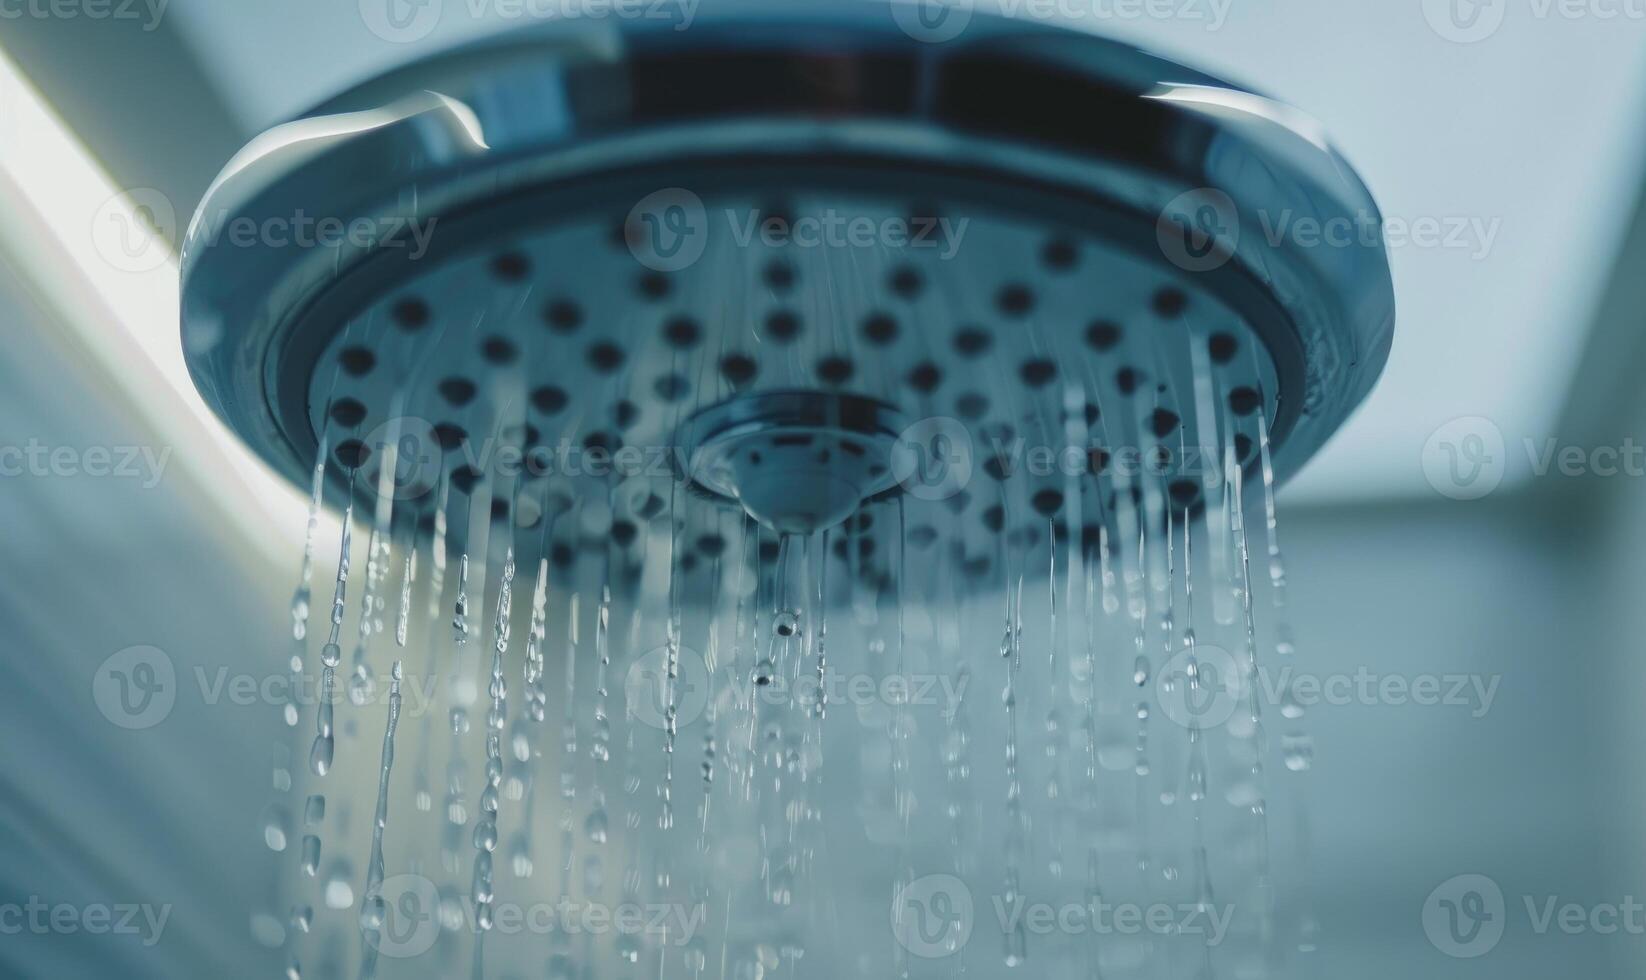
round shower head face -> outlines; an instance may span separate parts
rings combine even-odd
[[[1268,445],[1280,479],[1313,453],[1368,390],[1387,353],[1391,305],[1382,250],[1359,245],[1325,254],[1263,239],[1255,215],[1281,208],[1328,217],[1372,208],[1342,162],[1259,98],[1099,39],[979,17],[961,40],[932,45],[899,30],[897,19],[869,5],[844,11],[706,15],[689,31],[527,31],[412,66],[345,96],[231,164],[201,212],[255,219],[301,212],[372,230],[323,247],[233,248],[201,221],[185,247],[184,335],[221,337],[215,345],[185,344],[205,397],[264,457],[305,483],[323,442],[333,500],[388,492],[404,514],[482,485],[522,522],[579,500],[609,500],[624,481],[677,477],[692,497],[738,503],[773,529],[804,534],[839,522],[859,500],[895,495],[952,513],[956,554],[986,548],[1014,507],[994,485],[1010,480],[1041,518],[1064,514],[1070,527],[1109,523],[1137,503],[1192,512]],[[866,457],[784,455],[781,478],[752,475],[746,451],[793,435],[775,393],[802,415],[825,416],[845,401],[877,405]],[[736,437],[704,433],[735,417]],[[1086,105],[1079,120],[1052,105]]]
[[[1014,477],[1060,495],[1071,477],[1157,478],[1184,507],[1197,502],[1203,480],[1221,467],[1219,423],[1267,415],[1279,437],[1293,422],[1275,396],[1284,372],[1302,375],[1295,344],[1284,362],[1234,303],[1162,270],[1127,245],[1040,212],[1026,199],[1017,211],[987,202],[988,189],[928,179],[923,202],[853,185],[854,174],[814,168],[802,193],[791,170],[762,174],[771,188],[750,193],[756,174],[712,190],[707,171],[657,209],[619,212],[630,190],[587,191],[579,202],[518,202],[522,214],[549,216],[540,228],[520,222],[455,255],[407,261],[351,311],[298,375],[309,380],[296,431],[327,434],[338,473],[356,468],[360,488],[377,488],[386,444],[397,446],[391,483],[400,498],[422,498],[455,473],[535,496],[534,481],[553,480],[576,495],[603,496],[614,482],[679,474],[695,489],[746,508],[773,529],[801,534],[840,523],[864,498],[907,491],[920,504],[950,496],[949,507],[983,514],[1000,495],[972,488],[966,475],[897,466],[898,438],[907,435],[909,452],[946,450],[943,466],[974,470],[979,485]],[[668,270],[630,240],[665,225],[678,205],[704,240],[678,246],[701,254]],[[820,465],[815,454],[773,452],[806,433],[829,439],[860,435]],[[1201,418],[1194,399],[1197,368],[1221,401]],[[804,485],[838,501],[835,507],[802,503],[794,492]],[[874,231],[860,242],[826,242],[832,228]],[[931,228],[931,245],[904,242],[904,228]],[[1255,440],[1243,437],[1238,452],[1249,463]]]

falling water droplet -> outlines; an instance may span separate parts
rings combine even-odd
[[[266,806],[262,814],[261,823],[265,844],[271,851],[280,852],[286,849],[290,830],[290,814],[284,805],[277,802],[272,802]]]
[[[1312,738],[1299,734],[1292,734],[1282,736],[1282,758],[1287,769],[1296,772],[1306,771],[1312,767],[1314,754]]]

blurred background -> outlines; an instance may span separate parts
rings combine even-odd
[[[1646,364],[1646,5],[1617,0],[1547,5],[1532,0],[1335,2],[1176,0],[1152,5],[1069,1],[1043,10],[1253,86],[1318,117],[1383,207],[1399,306],[1394,353],[1373,397],[1280,497],[1300,661],[1321,677],[1437,678],[1439,704],[1383,694],[1315,708],[1311,870],[1326,977],[1637,977],[1646,964],[1646,852],[1638,832],[1646,789],[1634,747],[1646,743],[1641,638],[1646,622],[1646,406],[1639,378]],[[6,342],[0,365],[0,621],[7,635],[0,749],[0,907],[71,907],[83,924],[30,928],[26,913],[0,914],[0,974],[33,977],[274,975],[285,963],[266,915],[281,887],[257,819],[271,795],[269,756],[283,730],[278,704],[210,694],[224,677],[284,675],[287,599],[301,555],[303,501],[256,465],[194,397],[177,351],[176,258],[110,248],[125,202],[171,243],[224,162],[255,134],[377,70],[525,17],[513,4],[428,0],[386,20],[385,0],[71,2],[0,3],[0,322]],[[158,646],[175,666],[174,699],[157,725],[124,726],[97,702],[95,680],[123,650]],[[1437,941],[1426,909],[1457,875],[1486,875],[1500,893],[1501,941],[1468,959]],[[133,931],[91,928],[90,909],[137,907]]]

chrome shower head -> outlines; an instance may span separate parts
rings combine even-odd
[[[1275,938],[1264,733],[1255,690],[1258,643],[1242,489],[1248,467],[1268,490],[1316,451],[1369,391],[1389,352],[1393,294],[1382,246],[1266,234],[1275,227],[1377,220],[1365,188],[1308,124],[1270,101],[1135,50],[1080,33],[973,13],[957,36],[938,37],[912,4],[795,2],[750,9],[706,3],[685,31],[643,18],[545,24],[430,57],[360,86],[251,145],[211,188],[184,244],[183,347],[204,398],[266,461],[331,502],[371,511],[354,657],[342,662],[354,520],[342,522],[309,769],[346,793],[332,766],[379,755],[337,750],[332,698],[339,678],[356,706],[370,701],[393,587],[395,658],[418,635],[452,717],[440,868],[458,874],[469,710],[485,705],[485,783],[473,821],[473,940],[443,924],[428,941],[471,943],[478,969],[492,913],[501,807],[516,896],[548,895],[555,885],[531,874],[532,786],[560,784],[562,875],[579,865],[588,897],[617,894],[600,869],[609,834],[628,837],[622,890],[725,910],[703,946],[658,954],[702,973],[715,945],[727,976],[805,975],[912,975],[907,957],[959,958],[971,925],[921,937],[904,910],[939,878],[971,908],[965,877],[1004,883],[995,902],[1073,892],[1210,902],[1212,880],[1253,912],[1216,954],[1222,975],[1265,976]],[[1073,934],[1036,939],[1037,973],[1092,972],[1114,951],[1155,975],[1214,971],[1211,946],[1184,950],[1181,935],[1094,944]],[[393,721],[380,758],[373,865],[357,922],[364,950],[375,950],[406,903],[381,891]],[[620,976],[654,952],[625,934],[552,949],[549,974],[597,976],[607,938]],[[292,605],[296,656],[306,657],[313,534]],[[1297,711],[1280,710],[1286,771],[1313,764]],[[1280,609],[1286,581],[1266,493],[1268,575],[1255,577]],[[515,972],[542,969],[543,944],[496,937]],[[419,922],[449,922],[446,884],[422,883]],[[1005,684],[991,712],[964,691],[991,666]],[[425,717],[416,786],[421,811],[434,808]],[[685,779],[680,732],[701,731],[701,779]],[[1026,963],[1028,935],[1001,924],[1005,964]],[[1026,569],[1045,570],[1044,605],[1025,612]],[[565,686],[549,710],[548,656],[563,662]],[[1039,716],[1038,752],[1018,749],[1023,720]],[[557,753],[539,747],[547,717],[564,723]],[[945,841],[944,875],[913,876]],[[912,693],[921,677],[953,693],[940,701]],[[899,946],[850,941],[890,925]],[[971,766],[971,738],[1005,764]],[[646,765],[658,773],[656,794],[637,793]],[[849,898],[870,884],[892,907]],[[1291,656],[1283,621],[1271,649]]]
[[[606,497],[616,478],[672,473],[704,497],[737,500],[774,530],[807,533],[846,519],[864,499],[899,493],[978,515],[956,537],[998,534],[1001,508],[950,472],[930,487],[928,457],[999,479],[1021,467],[1034,508],[1056,514],[1070,474],[1020,451],[1079,443],[1080,476],[1103,487],[1072,524],[1106,521],[1117,500],[1152,491],[1191,511],[1226,458],[1253,467],[1264,436],[1281,480],[1317,450],[1368,392],[1388,355],[1393,295],[1381,245],[1307,246],[1258,234],[1280,213],[1362,221],[1377,214],[1359,179],[1303,120],[1262,97],[1115,43],[1067,30],[975,14],[957,38],[930,37],[900,4],[704,9],[688,31],[642,21],[544,25],[438,54],[364,84],[250,145],[209,191],[184,245],[183,332],[190,370],[207,401],[264,459],[305,487],[323,443],[333,459],[326,492],[339,503],[378,488],[385,458],[398,499],[487,482],[501,501]],[[306,220],[315,232],[246,244],[223,230]]]

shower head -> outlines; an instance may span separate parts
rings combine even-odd
[[[1024,497],[1043,517],[1058,513],[1073,473],[1102,487],[1079,505],[1085,525],[1150,492],[1188,512],[1237,464],[1256,467],[1265,440],[1277,480],[1298,469],[1367,394],[1388,355],[1393,323],[1392,287],[1381,243],[1324,244],[1270,229],[1378,218],[1365,187],[1306,121],[1264,97],[1086,33],[975,13],[953,38],[899,3],[786,4],[774,9],[708,4],[688,26],[637,19],[538,25],[435,55],[367,82],[252,143],[211,187],[185,240],[182,328],[189,369],[209,405],[268,462],[304,487],[326,453],[325,494],[339,504],[389,486],[402,501],[485,485],[522,525],[543,512],[543,501],[607,495],[626,477],[673,476],[697,499],[735,501],[776,531],[805,534],[846,520],[864,500],[896,495],[980,516],[955,537],[1001,531],[1000,494],[980,493],[972,481],[1024,473]]]

